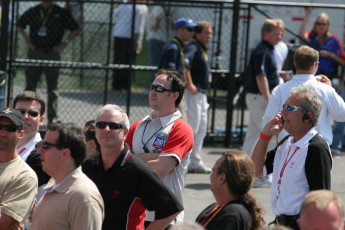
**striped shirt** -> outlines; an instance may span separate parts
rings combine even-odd
[[[303,85],[307,86],[316,91],[322,103],[322,108],[320,116],[318,126],[317,124],[316,129],[321,136],[327,141],[329,145],[331,144],[333,139],[332,128],[332,120],[337,121],[345,121],[345,103],[344,101],[331,86],[318,82],[313,75],[303,74],[299,74],[301,75],[296,75],[289,81],[283,84],[279,85],[273,90],[268,103],[263,119],[261,126],[264,127],[272,117],[282,110],[282,106],[290,95],[291,89],[299,85]],[[283,129],[278,136],[278,141],[282,140],[288,133]]]

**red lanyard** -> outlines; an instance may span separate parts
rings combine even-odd
[[[20,155],[27,149],[25,147],[23,148],[19,151],[18,155]]]
[[[289,159],[289,156],[291,148],[291,145],[289,148],[288,154],[286,158],[280,173],[280,177],[278,181],[278,185],[282,184],[281,183],[281,179],[285,171],[285,169],[288,164],[299,148],[300,147],[296,147],[295,151],[294,151],[290,157]]]

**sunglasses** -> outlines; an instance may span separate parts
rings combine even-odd
[[[120,123],[110,122],[98,121],[100,122],[96,122],[96,127],[100,129],[105,129],[108,125],[109,127],[109,129],[116,130],[125,128],[124,127],[124,125]]]
[[[32,110],[19,109],[15,109],[20,112],[21,112],[22,115],[25,115],[26,113],[30,116],[33,117],[37,117],[39,114],[39,112]]]
[[[193,32],[195,30],[192,28],[185,27],[187,28],[185,29],[189,32]]]
[[[328,24],[321,22],[316,22],[316,25],[320,25],[324,26]]]
[[[37,143],[36,146],[38,148],[46,149],[45,150],[50,148],[51,147],[57,147],[55,148],[60,149],[60,147],[56,144],[45,141],[40,142],[42,143]]]
[[[155,90],[155,92],[162,93],[167,91],[168,92],[172,92],[172,91],[171,89],[167,89],[160,85],[157,85],[151,84],[150,91]]]
[[[3,129],[8,132],[14,132],[18,130],[18,127],[15,125],[8,125],[0,124],[0,130]]]
[[[302,109],[302,108],[292,105],[283,104],[283,109],[284,109],[289,112],[293,111],[297,111],[301,109]]]

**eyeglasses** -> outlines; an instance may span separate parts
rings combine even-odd
[[[45,150],[50,148],[51,147],[57,147],[55,148],[60,149],[60,147],[56,144],[45,141],[41,141],[43,142],[36,144],[36,145],[37,148],[41,148],[45,149]]]
[[[109,127],[109,129],[116,130],[125,128],[124,127],[124,125],[120,123],[110,122],[98,121],[100,122],[96,122],[96,127],[100,129],[105,129],[108,125]]]
[[[167,89],[164,87],[160,85],[157,85],[151,84],[150,91],[155,90],[155,92],[162,93],[167,91],[168,92],[172,92],[172,91],[171,89]]]
[[[185,27],[187,28],[185,29],[189,32],[193,32],[195,30],[192,28]]]
[[[29,116],[33,117],[37,117],[39,114],[39,112],[32,110],[19,109],[15,109],[18,110],[20,112],[21,112],[22,115],[25,115],[26,112]]]
[[[297,111],[301,109],[302,109],[302,108],[292,105],[283,104],[283,109],[284,109],[289,112],[293,111]]]
[[[0,124],[0,130],[3,129],[8,132],[14,132],[18,130],[18,127],[15,125],[10,125]]]
[[[321,25],[324,26],[328,24],[324,22],[316,22],[316,25],[320,25],[319,26]]]

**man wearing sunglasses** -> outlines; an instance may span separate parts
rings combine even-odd
[[[37,177],[35,173],[18,155],[16,149],[18,141],[23,135],[23,120],[20,112],[15,110],[5,110],[0,113],[0,192],[1,196],[0,203],[1,210],[0,221],[0,229],[22,229],[22,225],[27,218],[33,206],[37,190]]]
[[[95,184],[82,172],[81,165],[85,158],[86,154],[86,150],[82,129],[71,123],[64,124],[62,123],[52,123],[47,126],[47,131],[42,142],[39,145],[38,149],[42,162],[43,169],[51,178],[45,187],[46,192],[33,211],[31,229],[58,229],[62,230],[73,229],[81,229],[100,230],[102,225],[104,216],[104,205],[102,197]]]
[[[262,127],[279,111],[286,100],[289,97],[291,88],[295,87],[299,85],[304,85],[316,91],[322,103],[322,108],[320,116],[320,123],[316,125],[316,130],[323,136],[330,146],[332,143],[333,138],[332,129],[332,120],[337,121],[345,121],[345,103],[341,96],[339,96],[332,86],[330,80],[325,76],[314,76],[318,69],[319,52],[316,50],[308,46],[301,46],[296,51],[294,55],[294,64],[296,68],[296,75],[294,75],[292,79],[285,83],[278,86],[273,90],[262,121]],[[279,133],[277,138],[273,138],[269,146],[269,149],[273,149],[279,141],[283,139],[289,133],[283,130]]]
[[[144,229],[145,209],[155,212],[156,219],[145,229],[164,230],[183,208],[181,204],[174,195],[166,187],[157,175],[145,164],[139,159],[133,156],[131,151],[125,143],[129,130],[129,120],[127,115],[119,106],[108,104],[101,108],[97,114],[95,126],[96,138],[100,146],[100,153],[88,159],[83,165],[83,171],[96,183],[105,202],[105,216],[102,228],[103,230],[124,229]],[[167,94],[167,91],[162,94]]]
[[[178,71],[159,70],[149,93],[149,100],[150,106],[153,110],[150,114],[132,124],[127,137],[126,142],[131,148],[136,157],[140,158],[150,166],[163,180],[165,184],[177,197],[182,204],[183,202],[182,196],[184,185],[184,176],[187,170],[188,162],[193,146],[193,133],[192,129],[181,116],[181,112],[177,109],[183,97],[185,88],[185,84]],[[146,219],[148,223],[154,220],[154,213],[149,213]],[[182,222],[184,217],[182,212],[173,223]]]
[[[272,174],[271,203],[271,208],[273,213],[276,217],[273,223],[288,226],[294,229],[299,229],[296,222],[299,216],[301,205],[306,194],[310,191],[321,189],[325,189],[329,190],[331,185],[331,179],[332,159],[329,146],[324,138],[317,132],[316,128],[320,115],[322,106],[321,101],[315,91],[306,86],[299,86],[291,90],[291,94],[282,106],[280,111],[267,123],[260,133],[260,137],[254,149],[252,156],[255,166],[256,176]],[[268,144],[272,137],[283,130],[284,128],[290,135],[285,137],[277,146],[274,150],[268,151]]]
[[[13,101],[13,109],[17,110],[22,114],[24,135],[19,139],[17,147],[17,152],[20,157],[36,172],[38,179],[38,193],[36,198],[37,202],[44,193],[43,187],[48,181],[50,177],[42,170],[41,160],[36,148],[35,149],[36,144],[42,140],[39,131],[39,126],[43,124],[44,119],[45,107],[45,102],[38,93],[31,91],[25,91],[16,95]]]

